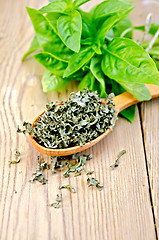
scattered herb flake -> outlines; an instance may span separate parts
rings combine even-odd
[[[56,208],[60,208],[60,203],[59,202],[55,202],[53,203],[49,206]]]
[[[51,156],[51,173],[54,174],[56,173],[55,169],[56,167],[57,159],[56,155],[55,157]]]
[[[38,155],[37,160],[38,158],[39,168],[35,173],[31,174],[33,175],[33,179],[29,181],[32,182],[37,181],[43,184],[45,184],[49,181],[46,179],[45,179],[42,173],[43,170],[45,169],[49,169],[49,165],[45,162],[40,163],[40,158]]]
[[[117,159],[116,158],[115,163],[110,166],[112,169],[113,170],[117,167],[119,166],[119,160],[122,155],[126,153],[126,150],[121,150],[123,151],[119,152]]]
[[[57,194],[57,200],[55,201],[60,202],[62,201],[62,194]]]
[[[62,194],[57,194],[57,197],[56,202],[53,203],[49,206],[56,208],[60,208],[60,203],[62,200]]]
[[[69,177],[71,175],[68,173],[73,172],[75,173],[75,177],[76,177],[80,175],[81,175],[83,168],[84,164],[85,166],[86,161],[91,159],[92,158],[92,154],[88,155],[89,156],[85,155],[79,156],[76,154],[75,154],[70,157],[78,163],[74,165],[70,164],[68,164],[68,168],[66,172],[65,172],[63,176],[65,177]]]
[[[90,171],[86,169],[84,169],[87,176],[88,175],[92,175],[94,172],[95,171]]]
[[[99,184],[99,181],[92,177],[88,177],[87,180],[89,184],[89,186],[87,187],[94,186],[98,188],[99,191],[100,189],[100,192],[103,188],[103,186]]]
[[[68,185],[62,185],[58,187],[60,188],[58,189],[62,189],[65,188],[69,189],[74,193],[76,193],[76,191],[72,186]]]
[[[9,161],[9,164],[16,164],[20,162],[21,160],[20,154],[21,155],[19,151],[16,150],[15,156],[16,160],[13,160]]]
[[[82,175],[81,174],[81,172],[78,172],[78,173],[73,176],[75,177]]]

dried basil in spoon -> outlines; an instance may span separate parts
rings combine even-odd
[[[87,89],[85,89],[76,93],[72,92],[68,100],[64,101],[61,105],[56,106],[56,102],[47,103],[46,107],[47,109],[42,116],[39,117],[39,121],[35,123],[33,129],[31,123],[26,122],[22,123],[26,130],[20,130],[18,127],[18,132],[28,133],[33,136],[36,141],[41,145],[53,149],[58,149],[67,148],[80,145],[82,146],[96,138],[103,133],[109,128],[112,129],[114,125],[116,118],[116,112],[114,107],[113,100],[114,95],[112,92],[106,99],[105,104],[102,104],[102,99],[98,96],[97,92],[90,91]]]

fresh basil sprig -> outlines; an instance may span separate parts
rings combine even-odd
[[[93,91],[97,90],[101,97],[104,97],[112,91],[117,95],[125,91],[129,92],[139,101],[148,100],[152,97],[145,84],[154,84],[159,85],[159,76],[156,64],[159,68],[159,50],[158,45],[154,45],[148,54],[144,49],[147,46],[140,46],[132,40],[134,30],[145,31],[145,26],[133,27],[130,19],[128,15],[134,8],[130,1],[118,0],[110,0],[104,1],[96,6],[88,12],[83,11],[79,7],[90,0],[49,0],[50,3],[39,10],[27,8],[28,13],[31,19],[35,32],[35,36],[27,53],[24,55],[23,60],[31,54],[34,54],[34,58],[46,68],[42,80],[43,91],[58,91],[65,87],[71,79],[80,80],[79,87],[81,91],[86,87]],[[135,114],[135,105],[120,113],[132,122]],[[159,23],[153,23],[148,32],[154,36],[159,26]]]

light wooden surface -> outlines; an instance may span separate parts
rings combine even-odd
[[[95,146],[84,153],[93,153],[93,159],[86,164],[86,169],[95,171],[94,176],[105,186],[101,192],[96,189],[88,187],[85,174],[76,178],[72,175],[67,179],[62,176],[63,172],[53,175],[48,170],[44,173],[48,180],[48,184],[44,185],[37,183],[33,184],[29,183],[33,173],[38,166],[37,161],[38,152],[31,147],[28,137],[16,133],[17,124],[22,125],[23,120],[31,121],[39,112],[43,110],[46,103],[51,100],[66,99],[70,91],[76,91],[77,87],[73,81],[65,91],[45,94],[41,90],[40,78],[44,69],[32,59],[28,60],[22,65],[21,59],[28,47],[33,35],[33,30],[25,9],[25,5],[38,8],[42,5],[42,0],[26,1],[1,0],[0,5],[1,9],[0,22],[0,142],[0,240],[26,240],[52,239],[59,240],[106,240],[152,240],[156,239],[159,228],[158,214],[159,190],[158,164],[159,158],[159,152],[158,148],[159,138],[158,124],[159,120],[159,98],[141,105],[141,118],[138,110],[133,124],[120,118],[112,133]],[[62,207],[58,209],[51,208],[49,204],[55,201],[58,188],[60,184],[70,184],[76,189],[77,193],[71,193],[67,190],[62,190],[63,198]],[[134,22],[143,22],[145,15],[141,15],[141,0],[136,1],[137,8],[132,15]],[[113,171],[110,167],[117,155],[124,148],[127,152],[121,159],[119,167]],[[8,161],[13,159],[16,148],[22,153],[22,159],[19,164],[9,166]],[[40,155],[45,161],[49,161],[49,157]],[[152,7],[156,12],[156,5]]]

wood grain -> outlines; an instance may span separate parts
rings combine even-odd
[[[154,208],[154,212],[156,221],[157,232],[159,233],[159,176],[159,151],[158,147],[159,139],[159,130],[158,126],[159,120],[159,99],[156,99],[148,103],[142,103],[141,108],[141,113],[143,128],[144,141],[145,145],[145,150],[147,161],[147,166],[149,175],[151,190],[152,200]]]
[[[133,125],[123,119],[119,119],[113,132],[99,143],[84,153],[93,153],[93,159],[86,164],[87,170],[95,170],[94,176],[105,186],[101,192],[93,188],[88,188],[86,175],[84,173],[80,176],[76,178],[72,175],[67,179],[63,177],[63,172],[52,175],[49,170],[43,173],[48,180],[48,184],[44,185],[37,183],[33,184],[29,183],[33,173],[38,166],[37,159],[38,153],[32,147],[27,136],[19,135],[16,132],[17,125],[22,125],[23,120],[31,121],[39,112],[43,110],[47,101],[66,99],[71,91],[76,91],[77,87],[73,81],[65,91],[43,94],[40,81],[43,70],[41,66],[32,59],[28,60],[22,65],[21,59],[28,47],[33,35],[33,30],[25,9],[26,2],[18,0],[16,3],[12,0],[6,0],[1,3],[0,28],[0,102],[0,196],[0,239],[3,240],[36,240],[41,239],[52,240],[90,240],[106,239],[111,240],[147,240],[156,239],[152,210],[150,201],[144,150],[139,115],[138,110]],[[50,204],[55,201],[57,192],[59,194],[58,186],[62,184],[71,184],[77,191],[77,193],[71,193],[66,189],[62,190],[63,198],[62,207],[59,209],[50,208]],[[126,149],[127,153],[121,158],[119,167],[112,172],[110,165],[114,162],[117,155],[122,149]],[[8,161],[14,159],[14,154],[16,149],[20,150],[22,159],[20,163],[16,165],[9,165]],[[38,8],[43,4],[37,0],[33,1],[29,0],[26,5],[33,7]],[[49,157],[40,155],[43,160],[50,161]],[[153,143],[156,147],[158,141],[157,136]],[[157,178],[157,174],[153,178],[153,182]],[[92,1],[93,4],[98,1]],[[157,185],[154,191],[157,191]]]

